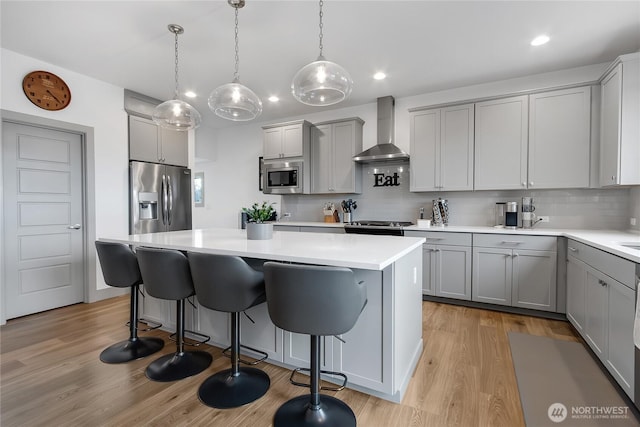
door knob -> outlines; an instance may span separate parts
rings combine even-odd
[[[70,225],[66,228],[70,229],[74,229],[76,230],[81,228],[81,225],[79,224],[73,224],[75,225]]]

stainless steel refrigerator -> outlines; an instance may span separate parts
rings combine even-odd
[[[130,234],[148,233],[192,229],[191,181],[191,172],[188,168],[165,165],[161,164],[131,161],[130,166]]]

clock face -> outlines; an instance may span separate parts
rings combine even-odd
[[[71,93],[69,87],[61,78],[50,72],[44,71],[33,71],[26,75],[23,80],[23,90],[28,99],[37,106],[44,109],[53,111],[63,109],[69,105],[71,98]]]

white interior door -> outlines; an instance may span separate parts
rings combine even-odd
[[[84,292],[83,279],[83,245],[81,135],[32,126],[4,122],[2,139],[3,155],[5,255],[6,317],[9,319],[83,301]]]

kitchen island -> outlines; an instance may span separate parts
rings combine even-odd
[[[344,372],[349,378],[348,387],[395,402],[401,401],[422,352],[422,246],[425,238],[342,234],[274,232],[271,240],[247,240],[245,230],[215,228],[100,238],[99,240],[132,245],[227,255],[242,256],[255,266],[266,260],[353,268],[357,280],[362,280],[366,286],[368,302],[353,329],[339,338],[323,337],[324,350],[321,362],[322,369]],[[250,319],[242,316],[242,344],[264,351],[269,355],[267,362],[286,367],[309,367],[309,337],[281,330],[273,325],[268,315],[266,303],[246,311]],[[229,343],[229,315],[200,307],[195,299],[193,309],[187,313],[187,328],[210,336],[214,346],[226,347]],[[175,327],[175,304],[146,296],[143,300],[141,310],[144,317],[161,322],[168,331]]]

